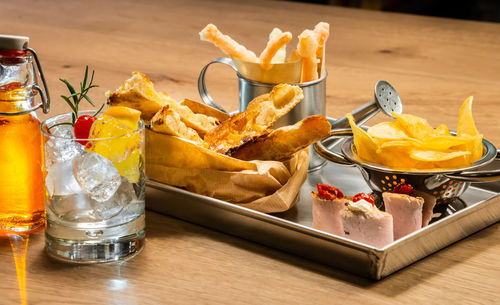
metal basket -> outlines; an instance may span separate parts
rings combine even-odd
[[[353,133],[350,129],[342,129],[335,132],[329,137],[314,144],[314,148],[319,155],[329,161],[346,165],[355,165],[360,171],[370,188],[378,195],[384,192],[391,192],[398,183],[403,182],[411,185],[416,190],[434,196],[438,203],[446,202],[461,195],[469,186],[471,182],[485,182],[500,181],[500,169],[496,168],[492,169],[484,169],[482,168],[496,159],[499,154],[494,145],[490,142],[483,139],[484,151],[483,157],[470,166],[456,169],[419,171],[407,171],[395,170],[379,164],[359,161],[355,153],[355,148],[352,137],[344,138],[340,145],[340,152],[334,151],[328,148],[328,144],[337,139]]]

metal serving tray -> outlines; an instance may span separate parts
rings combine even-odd
[[[312,228],[312,200],[309,192],[315,188],[316,183],[323,183],[338,186],[346,195],[353,195],[359,192],[371,192],[357,168],[329,163],[322,168],[310,173],[300,192],[300,199],[292,209],[284,213],[268,214],[261,213],[220,200],[200,195],[178,188],[153,181],[147,181],[147,195],[146,206],[151,210],[172,216],[249,240],[321,263],[363,276],[379,280],[427,256],[500,220],[500,182],[472,185],[460,198],[447,205],[440,205],[434,210],[442,215],[433,220],[430,225],[415,232],[381,249],[376,248],[317,230]],[[500,161],[494,161],[496,167],[500,166]]]

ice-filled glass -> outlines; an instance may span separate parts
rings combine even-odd
[[[46,248],[50,256],[74,262],[104,262],[118,260],[130,257],[137,253],[143,247],[145,234],[145,201],[144,124],[140,120],[137,129],[133,129],[112,118],[103,121],[97,120],[92,126],[92,132],[103,130],[107,132],[100,134],[122,134],[103,138],[75,139],[73,130],[71,113],[67,113],[45,120],[41,126],[44,138],[45,158],[45,197],[47,218],[46,241]],[[93,113],[80,112],[79,114],[93,115]]]

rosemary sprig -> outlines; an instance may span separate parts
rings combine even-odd
[[[65,79],[59,77],[59,80],[63,82],[69,90],[70,94],[69,96],[61,95],[61,97],[69,106],[72,110],[72,121],[71,125],[74,126],[78,118],[79,105],[82,100],[86,100],[89,104],[95,107],[94,102],[89,98],[88,93],[90,89],[100,86],[93,84],[94,76],[95,71],[93,70],[89,80],[89,70],[87,65],[86,67],[84,77],[82,82],[80,82],[80,90],[77,92],[71,83]],[[104,104],[99,108],[99,110],[92,116],[96,116],[103,108]],[[57,126],[53,125],[52,127]]]

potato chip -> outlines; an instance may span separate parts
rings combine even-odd
[[[388,167],[396,169],[401,169],[408,170],[412,169],[419,168],[420,161],[409,158],[409,151],[413,148],[411,142],[405,141],[390,141],[382,144],[378,151],[380,156],[381,164]]]
[[[458,123],[457,130],[457,135],[460,136],[464,135],[475,136],[479,134],[475,125],[472,115],[472,108],[473,96],[469,96],[463,103],[459,111]]]
[[[375,142],[372,137],[361,128],[357,126],[351,113],[345,115],[348,118],[350,126],[353,132],[354,142],[356,149],[358,157],[364,160],[377,163],[379,158],[378,158],[376,153],[378,146]]]
[[[471,154],[469,154],[446,160],[437,162],[433,162],[435,170],[436,169],[450,169],[459,168],[469,164],[468,159],[469,161],[470,155]]]
[[[430,135],[434,134],[434,129],[430,126],[426,120],[417,116],[412,115],[408,114],[400,114],[392,113],[392,115],[396,117],[403,131],[409,136],[416,139],[420,140],[424,139]]]
[[[388,142],[382,143],[379,147],[379,149],[389,148],[396,147],[400,148],[407,147],[413,147],[413,143],[410,141],[390,141]]]
[[[464,151],[444,152],[428,150],[422,150],[412,149],[409,154],[412,159],[421,161],[430,162],[444,161],[459,157],[461,157],[472,154],[468,151]]]
[[[483,153],[482,135],[480,135],[475,125],[472,114],[472,108],[473,96],[469,96],[463,103],[460,109],[459,114],[457,129],[457,135],[460,136],[469,135],[475,138],[472,143],[468,144],[466,148],[467,150],[471,151],[470,162],[471,163],[478,160],[482,157]]]
[[[437,136],[451,136],[451,134],[448,128],[445,124],[440,124],[434,131],[434,135]]]
[[[458,168],[468,166],[482,157],[483,152],[482,137],[477,130],[473,120],[471,111],[472,97],[468,97],[461,106],[457,131],[457,136],[452,135],[447,126],[443,124],[434,129],[425,119],[409,114],[393,114],[398,120],[380,123],[369,128],[367,132],[355,125],[354,120],[350,114],[348,116],[354,136],[354,144],[357,150],[357,155],[361,160],[373,162],[399,170],[426,170]]]
[[[401,129],[401,127],[397,121],[391,122],[383,122],[375,125],[371,127],[367,130],[368,135],[369,135],[374,139],[379,142],[384,142],[388,141],[405,139],[409,139],[405,132]]]
[[[423,148],[441,151],[444,151],[449,149],[452,147],[466,144],[471,142],[474,139],[471,137],[463,137],[453,136],[433,136],[429,137],[423,141],[421,141],[418,147]]]

